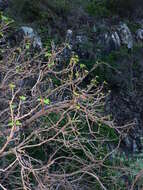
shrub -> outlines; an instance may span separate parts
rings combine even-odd
[[[53,0],[52,2],[48,0],[30,0],[32,1],[26,0],[21,1],[19,0],[14,0],[10,2],[10,6],[9,13],[17,19],[19,20],[23,20],[27,22],[32,22],[43,19],[47,19],[50,17],[56,17],[56,14],[63,16],[67,14],[70,10],[72,6],[72,3],[68,0]],[[19,17],[21,18],[18,18]]]
[[[106,4],[106,0],[101,0],[103,1],[99,0],[93,0],[90,2],[89,3],[87,7],[88,13],[95,16],[100,18],[101,17],[105,17],[110,16],[110,10],[108,10]]]
[[[142,7],[143,9],[143,4],[141,0],[107,0],[92,0],[92,1],[88,3],[87,8],[89,13],[95,16],[100,18],[101,17],[107,17],[115,15],[119,15],[124,17],[135,16],[140,16]]]
[[[118,14],[122,16],[130,16],[135,14],[136,9],[141,9],[139,8],[143,7],[143,4],[141,0],[125,0],[127,1],[123,0],[109,0],[107,4],[107,8],[109,8],[112,13]]]
[[[114,152],[119,149],[121,133],[119,132],[120,128],[114,126],[113,122],[110,117],[105,115],[104,108],[105,94],[103,93],[104,85],[98,86],[95,80],[88,85],[81,85],[89,73],[95,69],[93,68],[88,72],[83,64],[79,64],[79,58],[73,53],[68,60],[63,57],[67,45],[63,44],[59,47],[53,47],[50,52],[49,48],[38,52],[31,47],[29,39],[25,39],[21,44],[12,48],[7,44],[1,45],[0,76],[0,156],[0,187],[3,189],[49,189],[53,190],[58,189],[95,189],[126,189],[126,184],[121,185],[120,180],[121,176],[125,173],[129,174],[122,162],[116,162],[113,158]],[[5,39],[6,31],[10,29],[8,24],[4,19],[1,23],[1,28],[4,33],[0,38]]]

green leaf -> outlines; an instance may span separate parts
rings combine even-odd
[[[4,35],[1,31],[0,33],[0,37],[3,37]]]
[[[18,126],[22,125],[20,121],[18,119],[16,122],[16,126]]]
[[[80,64],[80,67],[81,69],[87,67],[83,64]]]
[[[15,88],[15,85],[12,83],[10,83],[9,86],[12,90],[13,89]]]
[[[51,57],[53,55],[49,52],[46,52],[45,55],[45,57]]]
[[[15,104],[13,104],[11,105],[12,109],[18,108],[17,107],[17,105]]]
[[[12,126],[16,125],[17,126],[21,126],[23,124],[18,120],[15,122],[10,121],[8,124],[8,126],[12,127]]]
[[[80,105],[76,105],[76,109],[79,110],[80,109]]]
[[[44,99],[43,103],[44,101],[44,104],[49,105],[50,104],[50,100],[48,99]]]
[[[25,47],[28,51],[30,48],[30,43],[26,43]]]
[[[25,101],[26,99],[26,97],[24,96],[19,96],[20,100]]]
[[[38,98],[38,101],[42,102],[47,105],[51,104],[50,103],[50,99],[46,98],[42,99],[43,98]]]
[[[8,126],[12,127],[14,124],[12,121],[8,123]]]

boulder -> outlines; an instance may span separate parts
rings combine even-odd
[[[119,49],[121,45],[121,41],[119,36],[117,32],[115,31],[111,32],[109,31],[105,33],[100,35],[99,38],[98,43],[100,48],[104,50],[103,52],[107,54],[108,54],[113,51],[116,50],[118,50]]]
[[[70,45],[71,45],[73,38],[72,40],[73,35],[73,31],[70,29],[68,29],[66,33],[66,42]]]
[[[23,31],[24,37],[26,37],[32,40],[33,42],[33,46],[34,48],[38,48],[42,49],[42,44],[41,39],[38,35],[33,29],[33,28],[26,26],[22,26],[21,29],[22,33]]]
[[[118,33],[120,37],[121,43],[122,45],[126,45],[128,49],[132,49],[133,47],[133,37],[130,30],[126,24],[125,23],[121,23],[117,29],[118,31]]]
[[[29,39],[32,43],[33,47],[38,49],[42,49],[42,44],[41,39],[38,35],[34,30],[33,28],[27,26],[23,26],[21,27],[17,30],[13,32],[9,35],[6,37],[6,41],[5,39],[0,40],[0,44],[2,45],[8,43],[8,45],[13,47],[17,44],[18,44],[25,38]]]
[[[86,35],[82,34],[79,34],[77,35],[75,40],[77,44],[83,44],[87,43],[88,39]]]
[[[90,46],[91,45],[89,40],[87,34],[83,33],[80,33],[76,35],[74,39],[74,50],[79,56],[80,57],[83,59],[87,59],[88,58],[90,53],[91,53]]]
[[[138,29],[136,32],[136,37],[138,41],[142,41],[143,39],[143,29]]]
[[[114,32],[106,34],[108,33],[106,33],[104,37],[105,43],[107,49],[106,50],[107,52],[111,52],[113,50],[118,50],[120,48],[121,44],[120,38],[117,32],[116,31]]]

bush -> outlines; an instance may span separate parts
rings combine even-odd
[[[89,13],[95,16],[100,18],[101,17],[107,17],[115,15],[119,15],[124,17],[135,16],[141,16],[140,13],[142,12],[140,12],[143,7],[143,2],[140,0],[107,0],[91,0],[93,1],[89,2],[87,8]]]
[[[104,17],[110,16],[110,10],[108,10],[106,4],[106,0],[101,0],[103,1],[99,0],[93,0],[90,2],[89,3],[87,7],[88,13],[95,16],[99,18]]]
[[[69,59],[64,59],[64,53],[67,45],[63,43],[60,47],[56,47],[45,49],[40,52],[33,49],[29,40],[24,38],[24,41],[12,48],[7,44],[3,44],[0,48],[1,59],[0,62],[0,140],[0,176],[1,180],[0,185],[1,189],[49,189],[53,190],[68,189],[108,189],[126,189],[126,184],[122,178],[123,174],[130,175],[123,162],[114,158],[114,152],[118,150],[121,138],[120,128],[114,126],[110,116],[106,116],[104,112],[105,93],[103,93],[104,85],[97,85],[96,80],[92,80],[89,85],[83,85],[84,80],[93,69],[88,72],[84,64],[79,64],[78,56],[73,53]],[[7,19],[2,19],[1,26],[1,40],[6,39],[6,30],[9,30],[11,26]]]
[[[27,22],[32,22],[43,19],[44,16],[45,18],[44,19],[48,19],[50,16],[56,18],[56,14],[61,16],[65,16],[70,10],[72,7],[72,3],[68,0],[53,0],[52,2],[48,0],[30,0],[32,1],[26,0],[21,1],[19,0],[12,0],[10,6],[9,13],[17,19],[21,19]]]
[[[109,0],[107,4],[107,8],[110,9],[111,12],[115,14],[118,14],[122,16],[130,16],[135,14],[136,10],[141,8],[142,6],[143,8],[143,2],[140,0],[125,0],[127,1],[123,0]],[[139,14],[138,16],[140,16]]]

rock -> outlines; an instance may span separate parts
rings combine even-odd
[[[24,37],[26,37],[32,40],[33,42],[33,46],[34,48],[38,47],[38,48],[42,49],[42,44],[41,39],[38,35],[33,29],[33,28],[26,26],[22,26],[21,29],[24,34]]]
[[[115,30],[115,32],[113,32],[109,34],[105,34],[105,44],[107,48],[107,50],[106,48],[107,52],[110,52],[114,50],[118,50],[120,48],[121,44],[121,42],[118,34]]]
[[[80,34],[82,35],[77,35],[75,41],[76,39],[76,43],[81,44],[85,44],[88,40],[86,36],[87,35],[84,35]]]
[[[13,47],[18,44],[25,38],[27,38],[31,40],[32,42],[33,47],[38,49],[42,49],[42,44],[41,39],[38,35],[33,29],[33,28],[25,26],[23,26],[21,27],[17,30],[13,32],[9,35],[6,37],[6,41],[5,39],[0,40],[0,44],[2,45],[6,43],[8,43],[8,45]]]
[[[89,57],[90,45],[91,45],[88,39],[88,36],[85,34],[77,34],[74,39],[74,50],[79,56],[80,57],[83,59],[87,59]]]
[[[120,48],[121,44],[120,38],[117,32],[115,31],[111,32],[106,32],[106,33],[101,35],[99,38],[99,39],[98,43],[102,50],[102,47],[104,51],[103,52],[107,54],[108,54],[113,51],[116,50],[118,50]]]
[[[96,43],[98,48],[99,47],[103,53],[104,54],[108,54],[113,51],[119,50],[122,45],[125,45],[128,49],[132,49],[133,47],[133,37],[130,30],[126,24],[125,23],[121,23],[123,24],[120,24],[111,28],[112,27],[106,26],[106,27],[103,31],[99,28],[102,31],[97,35],[96,40],[97,38]]]
[[[20,43],[23,39],[24,35],[22,30],[20,29],[11,33],[7,36],[6,35],[6,39],[3,39],[1,42],[1,44],[6,44],[11,47],[13,47],[18,44],[20,44]]]
[[[66,33],[65,46],[61,53],[58,54],[56,58],[56,62],[57,61],[60,63],[62,63],[63,60],[66,60],[70,58],[72,54],[73,46],[73,31],[70,29],[68,29]],[[56,51],[55,47],[54,48]]]
[[[73,31],[70,29],[68,29],[66,35],[66,42],[70,44],[72,43]]]
[[[137,40],[141,41],[140,40],[142,41],[143,39],[143,29],[138,29],[136,32],[136,36]]]
[[[117,28],[119,36],[120,36],[121,43],[122,45],[126,45],[128,49],[132,49],[133,47],[133,37],[130,30],[126,24],[125,23],[121,23],[123,24],[119,24],[121,25]]]
[[[68,52],[71,51],[73,47],[73,31],[69,29],[68,31],[67,29],[66,38],[66,42],[67,46],[64,50],[65,52],[64,53],[65,55],[70,53]]]
[[[0,0],[0,11],[4,11],[7,7],[8,9],[8,1],[6,0]]]
[[[114,43],[115,47],[115,49],[119,49],[121,45],[121,43],[120,38],[117,32],[115,31],[116,32],[112,33],[111,38]]]

